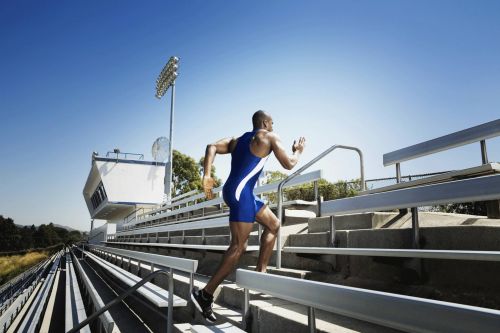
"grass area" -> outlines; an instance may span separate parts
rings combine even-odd
[[[20,255],[0,256],[0,286],[12,278],[33,266],[43,260],[47,258],[49,254],[45,251],[35,251]]]

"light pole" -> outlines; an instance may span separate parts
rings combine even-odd
[[[170,202],[171,198],[172,184],[172,173],[173,151],[173,132],[174,112],[175,90],[175,80],[178,75],[177,70],[178,68],[179,58],[172,55],[162,70],[156,81],[156,96],[159,100],[165,93],[169,87],[172,87],[171,92],[170,122],[169,151],[169,158],[166,165],[164,183],[165,186],[164,191],[167,197],[167,202]]]

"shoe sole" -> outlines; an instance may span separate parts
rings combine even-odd
[[[216,319],[215,321],[213,321],[204,316],[203,311],[201,308],[201,307],[192,293],[191,293],[190,297],[195,306],[201,314],[203,318],[207,321],[211,323],[216,323]]]

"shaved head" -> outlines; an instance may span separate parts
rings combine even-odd
[[[266,112],[262,110],[259,110],[255,112],[252,117],[252,121],[254,129],[261,128],[263,127],[263,122],[266,121],[272,120],[271,116]]]

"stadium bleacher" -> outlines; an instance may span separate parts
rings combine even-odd
[[[480,141],[483,164],[423,179],[359,192],[358,196],[321,202],[318,192],[313,202],[281,199],[281,188],[317,182],[322,178],[321,170],[295,176],[280,183],[261,185],[254,190],[257,195],[275,195],[282,204],[272,205],[282,218],[281,238],[276,248],[267,274],[252,271],[256,263],[260,232],[256,225],[238,269],[216,292],[214,310],[220,321],[211,326],[202,320],[188,300],[191,288],[204,286],[229,244],[228,212],[221,197],[204,201],[204,193],[190,192],[149,211],[134,212],[117,226],[116,234],[110,235],[100,244],[81,244],[61,250],[8,285],[0,286],[0,332],[146,332],[348,332],[497,332],[500,325],[500,244],[500,220],[495,218],[494,208],[500,197],[499,165],[487,161],[486,140],[500,135],[500,119],[401,149],[384,155],[384,165],[396,165],[397,178],[401,178],[400,162]],[[418,207],[471,201],[488,201],[490,218],[423,211]],[[409,207],[413,213],[403,213]]]

